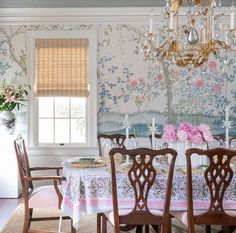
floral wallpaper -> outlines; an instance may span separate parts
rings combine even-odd
[[[179,68],[172,64],[163,62],[153,61],[144,62],[142,53],[143,39],[143,35],[147,28],[147,24],[125,24],[113,23],[111,24],[97,24],[69,25],[65,24],[55,25],[12,25],[0,26],[0,79],[8,79],[17,82],[27,82],[27,61],[26,55],[27,51],[26,38],[27,31],[46,30],[64,31],[81,30],[97,30],[98,34],[98,41],[97,48],[98,54],[97,63],[98,67],[97,72],[98,94],[98,132],[102,133],[124,132],[122,123],[124,119],[125,114],[129,114],[129,119],[131,123],[131,133],[135,133],[139,136],[149,136],[148,127],[151,123],[151,119],[155,117],[160,133],[163,129],[163,126],[168,123],[177,124],[184,121],[195,124],[205,123],[209,125],[214,133],[224,133],[221,122],[224,118],[224,109],[228,104],[230,107],[230,120],[235,122],[236,114],[235,99],[236,101],[236,66],[234,54],[228,55],[223,51],[215,56],[210,58],[206,64],[196,69]],[[18,118],[17,131],[23,133],[27,132],[26,113],[27,107],[18,113]],[[236,133],[234,126],[229,133]]]

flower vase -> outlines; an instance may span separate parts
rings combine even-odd
[[[186,157],[185,152],[190,148],[195,147],[197,146],[193,146],[193,144],[189,141],[184,142],[178,141],[177,141],[173,143],[170,143],[169,147],[175,149],[177,152],[177,156],[176,160],[175,165],[180,166],[186,166]],[[200,165],[200,161],[198,156],[194,157],[194,154],[191,158],[192,164],[192,166],[196,166]]]
[[[0,134],[6,134],[10,135],[14,133],[15,129],[16,120],[16,116],[15,113],[14,113],[10,111],[4,111],[0,112]]]

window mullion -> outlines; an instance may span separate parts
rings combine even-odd
[[[53,99],[53,120],[54,128],[53,141],[54,145],[56,142],[55,143],[56,134],[55,136],[56,132],[56,129],[55,124],[56,126],[55,121],[56,120],[55,113],[55,96]]]

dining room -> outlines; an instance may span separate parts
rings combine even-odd
[[[0,233],[40,233],[44,232],[99,233],[123,232],[132,233],[204,233],[234,233],[236,224],[236,87],[236,53],[235,0],[118,0],[66,0],[0,0],[0,195]]]

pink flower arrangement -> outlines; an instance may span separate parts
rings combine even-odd
[[[213,137],[210,131],[210,129],[208,125],[202,124],[198,126],[194,126],[188,123],[182,123],[178,126],[180,127],[175,127],[172,125],[166,125],[164,128],[164,132],[162,136],[163,141],[167,143],[169,143],[174,142],[178,140],[182,142],[190,141],[191,142],[197,145],[201,145],[204,141],[208,142],[213,141]]]

